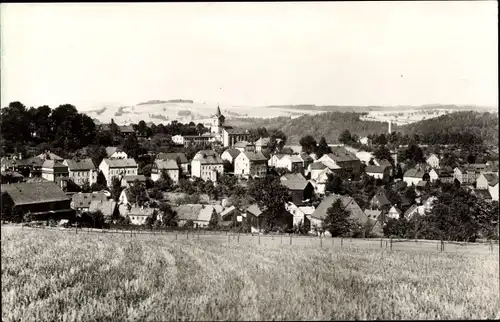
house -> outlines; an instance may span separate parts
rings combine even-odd
[[[394,219],[398,219],[400,218],[402,214],[401,210],[399,210],[394,204],[389,210],[386,215],[386,217]]]
[[[486,190],[490,193],[492,201],[493,200],[498,201],[499,197],[499,189],[498,191],[499,183],[499,176],[493,173],[482,173],[477,180],[476,185],[477,189],[482,190]]]
[[[374,158],[372,153],[364,151],[359,151],[355,153],[355,155],[360,161],[366,165],[368,165],[371,159],[372,160]]]
[[[329,177],[332,173],[330,169],[326,168],[319,172],[319,174],[315,177],[314,181],[312,178],[310,181],[313,185],[315,190],[315,193],[321,195],[325,194],[326,186],[329,180]]]
[[[433,153],[434,154],[430,154],[426,159],[426,163],[430,165],[433,169],[440,169],[440,160],[439,156]]]
[[[385,182],[388,182],[390,177],[389,170],[391,168],[384,166],[377,166],[367,165],[365,169],[366,174],[371,177],[382,180]]]
[[[128,188],[124,188],[126,189],[123,189],[119,196],[118,203],[120,205],[132,205],[134,202],[135,204],[135,200],[134,199],[133,201]]]
[[[477,189],[473,189],[471,192],[471,194],[475,195],[478,198],[487,201],[491,201],[492,199],[492,197],[489,191],[487,190]]]
[[[56,182],[57,180],[58,179],[67,178],[69,177],[69,173],[68,166],[58,161],[48,159],[43,162],[42,167],[42,178],[43,178],[49,181]]]
[[[391,207],[391,203],[388,199],[384,191],[379,191],[374,195],[370,201],[369,205],[370,209],[387,210]]]
[[[309,165],[307,171],[310,175],[311,180],[316,180],[317,182],[319,175],[324,171],[322,170],[328,169],[331,173],[331,170],[327,168],[327,166],[321,162],[317,161]]]
[[[303,181],[307,181],[303,175],[299,173],[287,173],[280,177],[281,182],[282,181],[287,180]]]
[[[303,169],[308,169],[309,165],[313,163],[314,162],[313,158],[306,153],[304,152],[300,152],[298,155],[298,156],[303,162]]]
[[[50,160],[62,162],[64,159],[59,156],[54,154],[49,151],[45,151],[47,152],[38,155],[34,158],[38,158],[44,161],[46,160]]]
[[[292,172],[303,172],[304,168],[303,167],[303,160],[297,155],[294,154],[290,155],[285,155],[277,161],[276,166],[276,168],[285,168]]]
[[[461,184],[464,183],[465,175],[465,168],[463,167],[455,167],[453,171],[453,175],[454,179],[460,182]]]
[[[121,187],[128,188],[132,186],[137,181],[139,181],[139,183],[146,184],[146,177],[143,175],[123,175],[121,179]]]
[[[249,176],[256,177],[264,177],[267,172],[267,158],[260,152],[252,152],[244,151],[239,154],[234,160],[234,174],[238,176],[249,177]]]
[[[489,172],[495,173],[495,174],[499,175],[499,161],[497,160],[495,161],[491,160],[486,162],[487,170]]]
[[[115,177],[119,179],[123,176],[137,175],[138,170],[138,166],[134,159],[110,159],[104,158],[99,165],[99,169],[103,174],[106,180],[108,187],[111,187],[112,183],[112,179]]]
[[[348,151],[345,147],[339,146],[330,147],[332,151],[331,153],[323,155],[319,160],[332,170],[334,170],[328,165],[332,164],[342,168],[353,176],[358,176],[361,172],[361,162],[352,152]]]
[[[233,148],[229,148],[224,151],[221,156],[222,160],[227,161],[233,165],[234,165],[234,161],[237,156],[241,153],[240,150]]]
[[[56,220],[61,219],[72,219],[75,215],[75,211],[70,207],[71,200],[63,191],[60,187],[53,182],[34,182],[32,183],[21,183],[5,184],[1,185],[2,199],[1,205],[2,209],[2,218],[8,218],[14,215],[18,215],[22,218],[26,213],[30,213],[35,220],[48,220],[50,217]]]
[[[91,185],[96,182],[97,178],[97,173],[96,168],[91,158],[87,158],[83,159],[65,159],[62,163],[68,167],[69,177],[73,182],[80,186],[87,182],[90,186]]]
[[[187,158],[185,154],[186,153],[159,153],[156,159],[163,160],[172,160],[176,161],[178,165],[180,170],[180,174],[188,174],[190,169],[189,170],[190,163]]]
[[[281,184],[289,189],[291,194],[291,201],[296,205],[303,205],[305,200],[309,200],[313,197],[314,193],[314,188],[312,184],[308,181],[302,180],[281,180]]]
[[[92,201],[104,202],[108,199],[106,195],[102,193],[76,193],[72,195],[71,208],[80,211],[85,212],[90,210],[90,206]]]
[[[426,188],[428,183],[426,182],[428,181],[422,181],[424,180],[420,181],[419,181],[416,186],[417,189],[421,191]]]
[[[373,159],[373,161],[376,166],[385,167],[389,168],[389,176],[392,176],[393,174],[393,167],[391,163],[388,160],[384,159],[378,159],[377,158]]]
[[[270,157],[268,161],[268,166],[271,167],[277,167],[278,161],[286,155],[284,154],[274,154]]]
[[[191,177],[199,177],[205,181],[210,180],[213,182],[217,181],[218,176],[223,175],[224,171],[223,165],[223,161],[220,157],[215,151],[211,150],[202,150],[197,152],[193,159],[191,163]]]
[[[404,217],[407,219],[411,219],[414,215],[418,214],[419,215],[424,215],[424,207],[416,204],[412,204],[404,213]]]
[[[189,221],[193,222],[195,228],[202,227],[208,227],[210,221],[213,216],[217,215],[216,209],[212,205],[190,204],[185,204],[183,205],[179,205],[175,210],[177,214],[179,226],[183,226]]]
[[[187,135],[183,136],[184,146],[185,147],[187,147],[192,144],[197,145],[209,146],[211,143],[215,141],[215,137],[212,134],[208,133],[204,133],[200,135]]]
[[[248,225],[250,225],[252,232],[260,232],[266,229],[272,229],[267,225],[268,213],[262,211],[257,204],[251,204],[245,211],[244,216]],[[280,213],[276,214],[272,223],[273,227],[272,226],[273,230],[280,230],[285,231],[291,229],[293,226],[293,215],[283,208]]]
[[[156,181],[160,179],[162,174],[162,171],[166,171],[171,180],[176,184],[179,180],[179,167],[176,161],[171,159],[164,160],[160,159],[157,159],[153,164],[151,172],[151,179],[156,182]]]
[[[117,147],[106,147],[105,151],[106,149],[107,158],[112,159],[128,159],[128,157],[127,153],[122,150],[121,148]]]
[[[128,216],[132,225],[143,225],[145,224],[148,217],[152,217],[155,210],[154,208],[142,207],[131,207],[126,209],[123,215],[126,216],[124,217]]]
[[[251,142],[245,141],[238,141],[232,146],[233,148],[238,150],[241,152],[246,152],[244,151],[251,152],[255,152],[255,147]]]
[[[340,199],[343,207],[350,212],[350,218],[358,221],[362,225],[368,221],[368,218],[356,202],[352,197],[334,194],[331,194],[323,199],[321,202],[310,216],[311,227],[322,227],[324,221],[327,216],[327,212],[328,210],[336,200]]]
[[[220,214],[221,218],[221,221],[227,222],[240,223],[242,222],[242,218],[241,211],[237,208],[234,206],[230,206],[222,211]]]
[[[439,179],[439,175],[437,171],[434,168],[429,171],[429,177],[431,182],[434,182]]]
[[[118,211],[118,206],[117,202],[112,199],[108,199],[106,200],[91,200],[89,208],[89,212],[101,211],[104,217],[111,217],[116,214],[114,213]]]
[[[227,126],[222,129],[222,138],[223,146],[226,147],[232,147],[236,142],[241,141],[248,141],[250,137],[248,130],[238,129]]]
[[[182,145],[183,146],[185,142],[184,141],[184,137],[181,135],[175,135],[171,137],[172,140],[174,144],[178,145]]]
[[[415,168],[413,168],[406,171],[403,176],[403,181],[406,182],[409,186],[413,185],[417,185],[420,181],[424,180],[429,177],[429,175],[426,171],[419,167]]]
[[[364,212],[366,216],[370,219],[374,219],[375,220],[379,218],[380,215],[381,217],[382,212],[381,210],[373,209],[365,209]]]
[[[255,148],[256,152],[260,152],[264,149],[268,149],[266,148],[268,147],[270,142],[270,138],[264,138],[260,137],[254,144],[255,144]]]
[[[122,126],[118,126],[120,132],[124,137],[127,136],[134,134],[135,134],[135,131],[132,125],[124,125]]]
[[[297,226],[302,223],[304,225],[310,230],[310,222],[307,216],[309,216],[314,212],[315,208],[311,206],[304,206],[300,207],[296,205],[292,202],[287,202],[285,206],[285,208],[289,213],[293,215],[293,226]]]

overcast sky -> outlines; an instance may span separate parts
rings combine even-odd
[[[1,95],[2,107],[17,99],[30,106],[48,104],[54,107],[67,102],[86,109],[90,104],[101,103],[133,104],[147,100],[180,98],[239,105],[301,104],[362,105],[414,105],[438,103],[471,104],[496,106],[498,99],[498,42],[496,1],[419,2],[226,3],[24,4],[1,4]]]

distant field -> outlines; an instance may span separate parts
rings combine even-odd
[[[321,246],[319,238],[294,238],[291,246],[287,237],[264,237],[258,246],[258,237],[229,237],[222,235],[202,236],[168,235],[135,235],[105,234],[2,227],[2,321],[157,320],[272,320],[381,319],[489,319],[500,318],[498,281],[499,269],[498,245],[492,254],[485,245],[455,246],[465,251],[448,249],[440,254],[432,244],[395,243],[392,252],[378,241],[344,240],[341,248],[339,239],[324,239]]]

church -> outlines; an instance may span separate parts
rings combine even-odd
[[[248,130],[240,129],[236,129],[230,126],[224,126],[225,118],[222,114],[218,104],[216,114],[212,116],[211,121],[211,133],[216,141],[221,141],[224,147],[232,147],[236,142],[243,141],[248,141],[250,136]]]

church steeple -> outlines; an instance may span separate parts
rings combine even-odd
[[[217,108],[216,116],[220,117],[222,115],[220,109],[219,105],[218,103]]]

